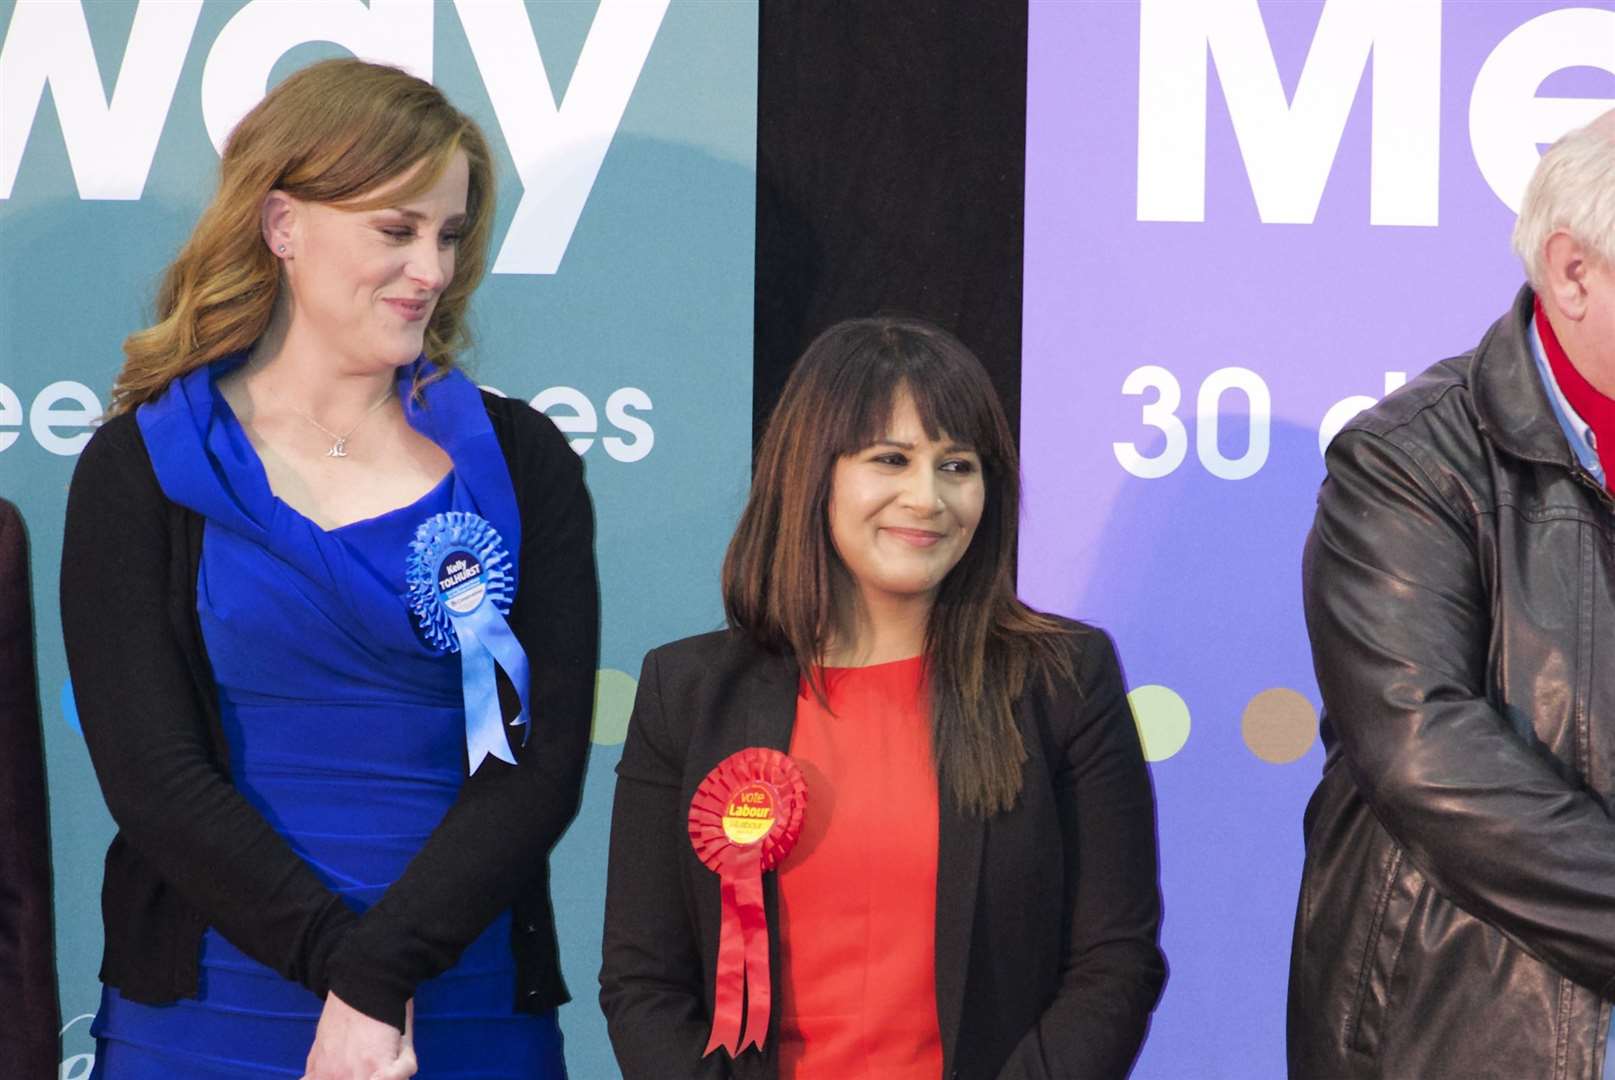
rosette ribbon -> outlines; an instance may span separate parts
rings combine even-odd
[[[786,754],[769,748],[751,747],[725,758],[699,785],[689,808],[689,833],[697,856],[720,877],[721,917],[711,1037],[703,1057],[723,1046],[733,1059],[747,1046],[763,1047],[767,1035],[771,1003],[768,933],[761,874],[776,867],[791,851],[801,831],[806,801],[806,785],[800,770]],[[745,1042],[741,1042],[743,1017]]]
[[[473,773],[488,756],[515,765],[503,728],[495,668],[503,669],[517,692],[521,710],[510,726],[524,726],[523,746],[530,731],[528,658],[504,617],[513,602],[515,585],[511,558],[498,533],[488,521],[473,513],[452,510],[430,517],[418,527],[408,559],[406,578],[411,608],[423,638],[441,652],[460,652],[467,748],[468,770]]]

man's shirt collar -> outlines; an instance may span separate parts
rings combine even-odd
[[[1606,480],[1597,449],[1595,436],[1591,428],[1573,408],[1553,375],[1535,319],[1528,319],[1531,352],[1541,379],[1548,392],[1549,401],[1572,449],[1583,468],[1602,486]]]

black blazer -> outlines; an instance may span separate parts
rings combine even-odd
[[[1029,751],[1017,808],[984,821],[962,815],[942,792],[936,915],[936,996],[946,1078],[1042,1080],[1125,1076],[1141,1044],[1166,973],[1157,942],[1160,915],[1153,796],[1113,647],[1104,633],[1074,622],[1069,628],[1077,681],[1048,693],[1040,685],[1027,691],[1015,711]],[[698,784],[721,759],[749,745],[788,750],[795,714],[799,672],[793,661],[766,653],[738,631],[686,638],[647,655],[618,773],[611,839],[600,998],[625,1079],[771,1080],[777,1075],[778,1009],[774,1009],[765,1051],[748,1050],[732,1063],[723,1049],[701,1058],[708,1039],[720,912],[718,878],[696,858],[686,830],[688,806]],[[773,873],[764,877],[776,1004],[779,1000],[778,889]]]

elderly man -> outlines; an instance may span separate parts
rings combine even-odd
[[[1325,769],[1305,816],[1306,861],[1294,935],[1289,988],[1289,1071],[1294,1080],[1480,1078],[1571,1080],[1615,1078],[1609,1043],[1615,982],[1615,551],[1615,111],[1561,139],[1545,154],[1528,189],[1513,238],[1530,283],[1470,353],[1440,363],[1349,425],[1333,442],[1304,563],[1306,617],[1324,706]]]

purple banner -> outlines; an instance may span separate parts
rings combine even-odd
[[[1019,585],[1029,603],[1097,623],[1116,636],[1158,793],[1169,981],[1136,1077],[1249,1078],[1283,1076],[1285,993],[1291,927],[1302,860],[1301,815],[1321,769],[1316,690],[1300,606],[1300,554],[1324,467],[1320,447],[1352,414],[1437,360],[1469,349],[1509,303],[1523,275],[1508,246],[1515,207],[1541,146],[1615,103],[1615,6],[1498,0],[1146,1],[1141,3],[1032,1],[1030,22],[1022,445],[1028,496]]]

